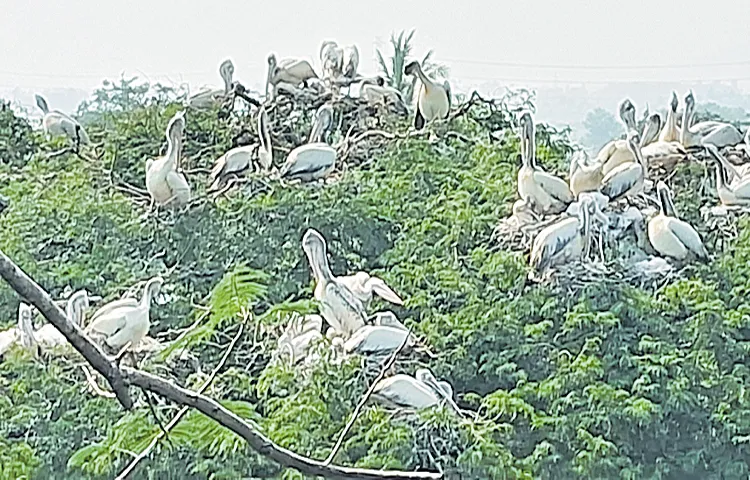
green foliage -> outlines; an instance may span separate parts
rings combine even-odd
[[[239,189],[213,202],[201,199],[184,211],[146,214],[146,204],[114,185],[143,185],[143,157],[156,156],[163,145],[166,121],[179,107],[180,92],[141,86],[125,79],[105,86],[80,111],[90,133],[101,144],[99,161],[68,155],[47,159],[31,133],[22,137],[33,156],[10,147],[19,160],[0,166],[0,193],[13,201],[1,219],[0,247],[57,298],[66,287],[83,288],[110,299],[153,274],[163,275],[170,302],[152,306],[152,336],[176,341],[165,353],[141,365],[195,389],[202,384],[242,325],[243,333],[223,369],[206,392],[286,448],[319,459],[325,458],[379,366],[356,356],[336,362],[326,339],[316,346],[317,361],[296,369],[272,358],[276,339],[292,312],[312,312],[310,272],[299,242],[306,228],[317,228],[327,238],[335,274],[364,269],[380,275],[406,299],[406,306],[393,309],[434,356],[416,352],[398,362],[395,370],[412,373],[421,364],[452,383],[460,405],[476,414],[460,418],[441,408],[406,416],[369,404],[358,418],[335,459],[336,463],[380,468],[441,469],[454,478],[522,479],[625,478],[748,478],[750,407],[748,397],[750,338],[750,232],[746,218],[738,223],[739,234],[710,265],[689,268],[658,291],[613,283],[591,285],[575,294],[528,282],[525,255],[499,249],[490,238],[499,219],[507,215],[516,193],[519,142],[511,132],[516,108],[477,106],[449,126],[469,141],[447,136],[434,141],[418,137],[393,141],[325,187],[274,185],[264,190]],[[21,352],[11,352],[0,366],[0,471],[6,478],[111,478],[160,432],[142,395],[133,412],[123,413],[115,402],[88,394],[74,353],[36,360]],[[192,411],[136,470],[133,478],[303,478],[258,456],[230,432]],[[192,166],[205,167],[235,142],[236,134],[254,129],[251,117],[241,110],[228,117],[188,111],[186,153]],[[705,231],[697,208],[706,191],[699,164],[680,165],[673,181],[679,213]],[[563,171],[571,148],[567,135],[540,124],[537,137],[539,162],[549,171]],[[13,325],[19,298],[5,286],[0,287],[0,326]],[[13,145],[6,131],[31,131],[23,117],[2,116],[0,145]],[[171,362],[185,349],[196,357],[201,370],[182,371]],[[176,406],[156,402],[155,409],[164,424],[176,413]],[[206,178],[194,173],[188,178],[200,195]],[[394,39],[402,48],[412,37]]]

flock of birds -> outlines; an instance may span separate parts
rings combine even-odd
[[[610,141],[593,160],[580,156],[572,157],[568,181],[544,171],[536,162],[535,127],[531,113],[523,112],[519,117],[522,165],[518,173],[518,195],[510,219],[520,229],[544,225],[534,237],[529,262],[539,272],[589,255],[592,229],[626,231],[631,226],[645,225],[644,215],[634,202],[655,187],[660,210],[650,218],[645,232],[652,248],[661,256],[679,260],[709,258],[698,232],[678,216],[665,182],[650,180],[649,167],[659,166],[668,169],[688,157],[688,150],[705,149],[716,161],[717,188],[720,201],[727,206],[750,206],[750,164],[734,165],[719,150],[727,147],[750,152],[750,139],[730,124],[706,121],[692,125],[696,104],[692,92],[686,96],[681,125],[677,121],[678,96],[673,94],[664,124],[656,112],[647,118],[642,132],[638,133],[634,105],[627,99],[620,104],[619,115],[627,130],[627,139]],[[413,348],[416,341],[392,311],[367,313],[374,295],[399,306],[404,302],[384,281],[365,272],[335,277],[328,263],[325,238],[318,232],[309,228],[301,241],[315,280],[314,298],[318,301],[320,315],[293,315],[278,341],[276,358],[287,358],[291,364],[319,359],[313,347],[325,340],[340,358],[352,354],[380,358],[397,350]],[[335,99],[344,87],[359,83],[359,98],[368,103],[406,108],[399,91],[387,86],[381,77],[365,78],[358,74],[359,54],[356,46],[341,47],[334,41],[325,41],[319,51],[323,74],[319,76],[307,60],[279,59],[269,54],[265,104],[260,104],[257,114],[258,145],[233,147],[216,160],[210,175],[210,190],[220,190],[231,176],[255,166],[270,174],[275,167],[266,107],[281,93],[294,97],[305,90],[330,91]],[[150,336],[150,306],[164,283],[160,276],[146,281],[141,298],[122,298],[99,307],[84,327],[87,308],[94,299],[85,290],[73,293],[66,302],[66,317],[114,354],[160,346]],[[166,130],[167,153],[145,162],[145,184],[152,201],[159,206],[181,206],[191,201],[191,188],[180,168],[186,112],[182,109],[169,120]],[[317,109],[307,143],[293,149],[275,174],[281,179],[308,182],[326,178],[336,165],[336,150],[326,142],[326,135],[333,126],[333,103],[328,101]],[[428,369],[418,369],[414,375],[398,374],[381,379],[374,388],[373,397],[389,405],[418,409],[445,402],[458,412],[450,383],[437,380]],[[415,104],[414,128],[418,129],[435,120],[447,118],[451,107],[451,85],[428,77],[416,61],[405,66],[404,74],[417,76],[421,85]],[[32,306],[22,303],[18,311],[18,326],[0,333],[0,355],[16,344],[26,347],[61,347],[68,343],[51,324],[34,330]],[[76,120],[57,110],[50,111],[45,100],[37,95],[37,104],[44,113],[43,128],[49,136],[66,136],[76,148],[92,144],[83,127]],[[186,108],[204,109],[225,103],[237,90],[232,61],[226,60],[218,68],[224,88],[204,90],[188,98]]]
[[[257,120],[258,144],[233,148],[217,158],[210,174],[209,192],[224,188],[229,177],[254,167],[285,180],[313,181],[326,178],[334,168],[337,151],[324,140],[333,126],[334,102],[328,101],[316,110],[308,141],[289,152],[284,163],[275,172],[273,150],[266,107],[281,94],[297,98],[305,91],[330,92],[332,100],[342,94],[341,89],[358,83],[360,100],[370,105],[387,107],[399,112],[407,112],[406,103],[397,89],[387,86],[382,77],[363,77],[358,74],[359,54],[356,46],[340,47],[335,41],[325,41],[319,50],[323,75],[318,75],[308,61],[297,59],[277,59],[274,54],[269,55],[265,103],[258,105]],[[320,315],[292,316],[285,331],[278,340],[277,359],[287,358],[292,364],[317,358],[312,349],[325,337],[338,356],[353,354],[377,357],[414,346],[415,339],[392,311],[378,312],[371,316],[366,314],[374,294],[399,306],[404,302],[383,280],[363,272],[337,277],[332,274],[326,255],[326,243],[321,234],[309,229],[301,242],[316,281],[314,296],[319,302]],[[86,322],[86,314],[91,302],[102,298],[90,296],[85,290],[75,292],[65,301],[67,318],[113,355],[158,350],[164,347],[148,335],[151,326],[150,309],[164,282],[160,276],[146,281],[140,299],[125,297],[100,306]],[[191,187],[180,167],[187,109],[207,109],[225,105],[237,92],[239,83],[233,80],[234,64],[228,59],[218,67],[224,88],[206,89],[188,97],[185,108],[172,116],[166,127],[167,148],[165,154],[145,161],[145,188],[155,205],[176,207],[189,204],[192,194]],[[421,408],[444,402],[454,406],[452,387],[447,382],[438,381],[428,369],[418,369],[414,376],[399,374],[381,380],[373,393],[374,398],[390,405]],[[34,307],[22,302],[19,307],[17,327],[0,332],[0,356],[14,346],[56,351],[69,347],[65,337],[50,324],[34,329]],[[447,118],[451,105],[451,91],[448,81],[439,82],[428,76],[417,61],[405,66],[404,74],[416,76],[422,82],[415,104],[414,128],[420,129],[433,120]],[[44,114],[42,125],[48,137],[65,136],[76,150],[93,145],[83,126],[67,114],[49,108],[45,99],[37,94],[35,101]],[[324,337],[324,322],[331,326]]]
[[[614,140],[605,145],[593,160],[577,153],[571,160],[568,181],[543,170],[536,164],[534,123],[530,112],[523,112],[519,118],[522,165],[518,173],[518,192],[520,199],[513,204],[512,215],[505,222],[524,233],[544,225],[533,238],[529,260],[531,266],[539,273],[590,255],[591,233],[595,228],[602,232],[613,232],[617,238],[632,228],[643,251],[650,249],[659,255],[643,264],[662,269],[667,259],[682,261],[708,259],[708,253],[700,236],[692,225],[680,219],[673,204],[672,193],[664,181],[650,178],[655,169],[671,170],[678,162],[689,159],[689,152],[705,151],[715,160],[718,198],[726,208],[750,207],[750,162],[734,166],[720,150],[750,153],[750,131],[744,135],[732,124],[710,121],[694,123],[695,103],[693,92],[686,94],[681,126],[677,122],[678,95],[673,93],[664,124],[658,112],[647,116],[642,133],[638,132],[633,103],[626,99],[620,103],[619,115],[627,130],[627,138]],[[648,208],[640,209],[635,205],[638,200],[650,200],[646,193],[655,189],[658,199],[659,211]],[[647,236],[649,245],[642,243]]]

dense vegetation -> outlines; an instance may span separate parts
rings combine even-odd
[[[443,470],[450,478],[598,478],[741,479],[750,475],[750,362],[750,305],[744,300],[750,288],[750,230],[741,218],[738,237],[726,242],[709,265],[684,269],[663,286],[639,288],[619,281],[595,282],[574,290],[528,282],[525,255],[500,249],[491,234],[514,200],[519,147],[512,129],[512,101],[495,110],[479,103],[438,131],[438,140],[423,136],[388,141],[324,186],[288,186],[254,180],[214,201],[202,196],[205,174],[187,174],[199,197],[187,210],[147,212],[147,200],[121,188],[125,181],[143,189],[143,159],[159,154],[167,121],[179,107],[177,93],[125,83],[106,85],[80,112],[100,156],[94,159],[68,154],[47,158],[55,148],[4,104],[0,111],[0,191],[11,202],[0,218],[0,248],[57,299],[68,289],[85,288],[108,299],[155,273],[165,276],[169,302],[152,306],[152,336],[168,342],[197,320],[203,321],[179,342],[199,360],[200,370],[165,354],[144,361],[143,367],[198,389],[241,327],[245,334],[207,393],[247,419],[281,445],[314,458],[325,458],[374,373],[373,366],[353,357],[343,363],[317,362],[305,376],[271,360],[275,342],[290,312],[312,309],[310,272],[299,243],[305,229],[315,227],[328,239],[334,273],[374,270],[407,300],[395,313],[418,334],[429,351],[401,357],[396,370],[412,373],[421,363],[453,384],[460,407],[476,411],[476,418],[460,418],[443,409],[405,416],[371,405],[361,415],[334,462],[341,464],[411,470]],[[76,354],[33,356],[19,349],[7,354],[0,365],[0,478],[112,478],[160,432],[144,398],[133,412],[124,413],[115,401],[90,394]],[[137,469],[133,478],[302,478],[256,455],[237,436],[192,412]],[[255,126],[251,115],[240,109],[230,116],[187,112],[186,169],[205,168]],[[545,168],[562,170],[572,149],[565,133],[541,127],[537,136],[539,157]],[[678,207],[695,219],[700,167],[678,167],[675,185]],[[0,327],[13,325],[20,298],[0,284]],[[157,415],[166,423],[178,409],[155,399]],[[405,132],[409,121],[395,119],[389,129]],[[293,120],[302,130],[309,113]]]

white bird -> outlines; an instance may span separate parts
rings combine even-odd
[[[717,162],[716,169],[716,175],[717,193],[722,204],[726,206],[750,206],[750,176],[737,177],[731,184],[729,181],[726,166],[729,162],[721,155],[716,147],[710,143],[704,146]]]
[[[334,112],[331,103],[325,103],[318,108],[315,114],[313,123],[308,140],[308,143],[321,142],[325,142],[325,134],[333,127],[333,116]]]
[[[610,142],[603,147],[598,153],[596,159],[602,166],[602,174],[606,175],[612,170],[621,164],[633,161],[634,157],[628,148],[626,140],[617,139]],[[626,98],[620,103],[619,110],[619,116],[626,128],[626,133],[637,129],[635,117],[635,108],[631,101]]]
[[[82,328],[85,315],[85,310],[89,308],[89,298],[86,290],[79,290],[71,295],[68,300],[66,306],[66,318],[72,323]],[[64,335],[52,324],[47,323],[34,332],[34,337],[37,343],[43,346],[53,347],[66,345],[68,342]]]
[[[344,51],[335,41],[327,40],[322,43],[319,54],[322,65],[323,78],[330,81],[336,79],[342,75],[344,62]]]
[[[639,137],[636,131],[631,131],[628,137],[627,143],[630,150],[636,161],[624,163],[612,170],[603,178],[600,192],[607,196],[611,202],[627,197],[633,196],[642,192],[647,172],[647,166],[640,151],[638,143]]]
[[[323,325],[323,318],[319,315],[308,315],[302,316],[296,313],[292,315],[287,328],[277,341],[277,355],[288,355],[290,363],[294,364],[306,357],[309,350],[314,343],[323,339],[322,331]]]
[[[285,82],[295,86],[302,84],[307,89],[309,79],[319,78],[311,64],[305,60],[289,58],[278,61],[274,53],[268,55],[268,69],[266,85],[266,96],[269,97],[269,86],[275,86],[281,82]]]
[[[373,389],[373,398],[389,406],[416,409],[424,409],[439,405],[442,401],[446,401],[456,412],[460,411],[452,398],[453,394],[452,388],[448,382],[438,382],[430,371],[426,369],[418,369],[414,377],[404,374],[399,374],[380,380]]]
[[[587,256],[590,243],[590,223],[589,208],[579,208],[578,216],[566,218],[546,227],[538,233],[533,242],[529,263],[536,271],[541,272],[550,267],[569,262],[579,257],[583,252]]]
[[[742,141],[742,134],[737,128],[730,124],[719,122],[701,122],[691,126],[694,117],[695,109],[695,100],[691,90],[685,97],[685,108],[683,116],[680,142],[684,147],[701,146],[701,145],[712,144],[719,148],[730,146],[734,146]]]
[[[434,120],[447,118],[451,107],[451,90],[449,82],[446,79],[443,84],[439,84],[424,73],[420,64],[418,61],[413,61],[405,67],[404,73],[408,75],[416,75],[421,82],[421,86],[418,96],[414,127],[418,130],[423,128],[425,124]]]
[[[407,108],[401,93],[398,89],[385,85],[385,80],[379,76],[374,78],[365,78],[360,83],[360,98],[364,99],[369,105],[374,106],[381,105],[394,108],[399,113],[403,114],[407,113]]]
[[[191,190],[184,175],[178,171],[182,148],[182,136],[185,126],[184,111],[179,111],[170,119],[166,131],[168,146],[166,155],[156,159],[147,159],[146,164],[146,188],[154,202],[160,205],[180,206],[185,204],[190,200]]]
[[[344,77],[353,80],[356,78],[360,59],[359,52],[356,45],[351,45],[343,48],[343,68],[342,73]]]
[[[677,93],[673,91],[666,119],[665,124],[660,133],[658,140],[661,142],[680,142],[680,131],[677,125],[677,116],[678,100]]]
[[[687,158],[687,152],[680,142],[676,141],[667,141],[657,140],[660,131],[664,131],[661,127],[661,120],[659,114],[655,112],[648,117],[640,142],[640,150],[646,165],[659,164],[668,169],[673,168],[676,163]]]
[[[216,190],[220,188],[227,178],[231,175],[237,175],[248,170],[252,166],[257,152],[257,160],[261,168],[268,170],[272,167],[273,157],[270,135],[268,129],[268,120],[265,108],[261,106],[258,113],[257,124],[260,145],[246,145],[232,148],[216,160],[215,164],[210,173],[210,177],[212,182],[208,190]]]
[[[658,181],[656,188],[660,203],[660,212],[649,221],[647,229],[649,240],[656,251],[662,256],[683,260],[690,254],[702,260],[708,260],[708,253],[699,235],[691,225],[669,214],[674,211],[670,196],[670,192],[664,181]]]
[[[518,173],[518,193],[522,200],[536,212],[541,214],[558,213],[564,211],[568,204],[573,201],[573,196],[566,182],[560,178],[545,172],[536,165],[535,140],[535,126],[530,112],[526,111],[520,116],[521,136],[521,153],[523,165]]]
[[[399,305],[403,305],[403,301],[396,292],[391,289],[381,278],[371,276],[368,272],[360,271],[352,275],[337,277],[338,281],[345,285],[362,303],[365,308],[368,308],[372,300],[374,293],[389,302]]]
[[[159,277],[153,277],[146,283],[140,301],[133,298],[125,298],[108,303],[95,312],[90,323],[85,330],[89,334],[105,337],[106,344],[114,349],[119,350],[129,344],[131,349],[135,349],[150,329],[150,302],[159,292],[163,284],[163,279]]]
[[[50,111],[46,100],[41,96],[37,94],[35,98],[37,104],[44,114],[42,123],[45,134],[51,137],[64,136],[74,143],[78,147],[81,145],[89,145],[90,141],[88,135],[78,121],[58,110],[54,110]]]
[[[723,166],[728,177],[726,183],[728,185],[737,183],[749,176],[750,176],[750,163],[746,163],[739,165],[734,165],[723,155],[719,151],[715,145],[709,143],[704,145],[707,151]]]
[[[327,257],[327,249],[325,240],[321,234],[313,229],[308,229],[303,237],[302,246],[307,257],[316,282],[314,296],[320,303],[320,312],[323,317],[333,329],[347,337],[365,325],[367,318],[363,305],[349,289],[334,276],[330,269]]]
[[[345,341],[343,346],[345,351],[350,353],[354,352],[365,355],[376,354],[387,354],[400,347],[406,341],[404,348],[411,347],[414,343],[413,337],[406,340],[410,335],[408,330],[398,319],[392,312],[380,312],[384,314],[375,315],[374,325],[366,325],[355,331],[349,339]]]
[[[584,151],[578,151],[573,154],[570,161],[569,174],[570,191],[576,199],[582,192],[597,191],[603,177],[602,168],[602,164],[598,163],[591,164]]]
[[[208,109],[219,103],[223,102],[231,93],[233,84],[234,66],[232,60],[228,59],[220,63],[219,72],[224,84],[224,89],[204,89],[193,95],[188,98],[188,106],[198,109]]]
[[[19,305],[17,325],[3,331],[0,331],[0,357],[9,350],[21,340],[22,330],[21,331],[22,322],[27,320],[21,318],[25,315],[28,315],[28,322],[31,323],[31,310],[30,306],[22,302]]]
[[[292,180],[297,179],[307,182],[324,178],[333,171],[337,155],[336,150],[326,143],[321,141],[314,143],[308,143],[295,148],[289,153],[285,162],[279,172],[280,177]],[[332,108],[324,106],[319,107],[310,135],[310,139],[321,138],[325,132],[332,124]]]
[[[29,349],[37,345],[32,321],[33,319],[33,315],[32,306],[22,302],[19,304],[18,319],[18,325],[17,329],[19,333],[19,339],[24,349]]]

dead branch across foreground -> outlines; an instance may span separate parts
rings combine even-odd
[[[202,394],[179,386],[158,376],[133,368],[119,366],[85,335],[81,329],[68,320],[63,312],[45,291],[19,268],[10,258],[0,251],[0,276],[23,298],[36,307],[49,322],[56,327],[93,368],[103,375],[125,409],[131,409],[133,403],[129,393],[129,387],[138,387],[161,396],[177,404],[195,409],[243,438],[254,451],[284,467],[295,468],[303,474],[333,479],[378,480],[436,480],[444,478],[442,473],[393,471],[365,469],[332,465],[300,455],[278,445],[260,432],[258,428],[227,409],[218,402]]]

